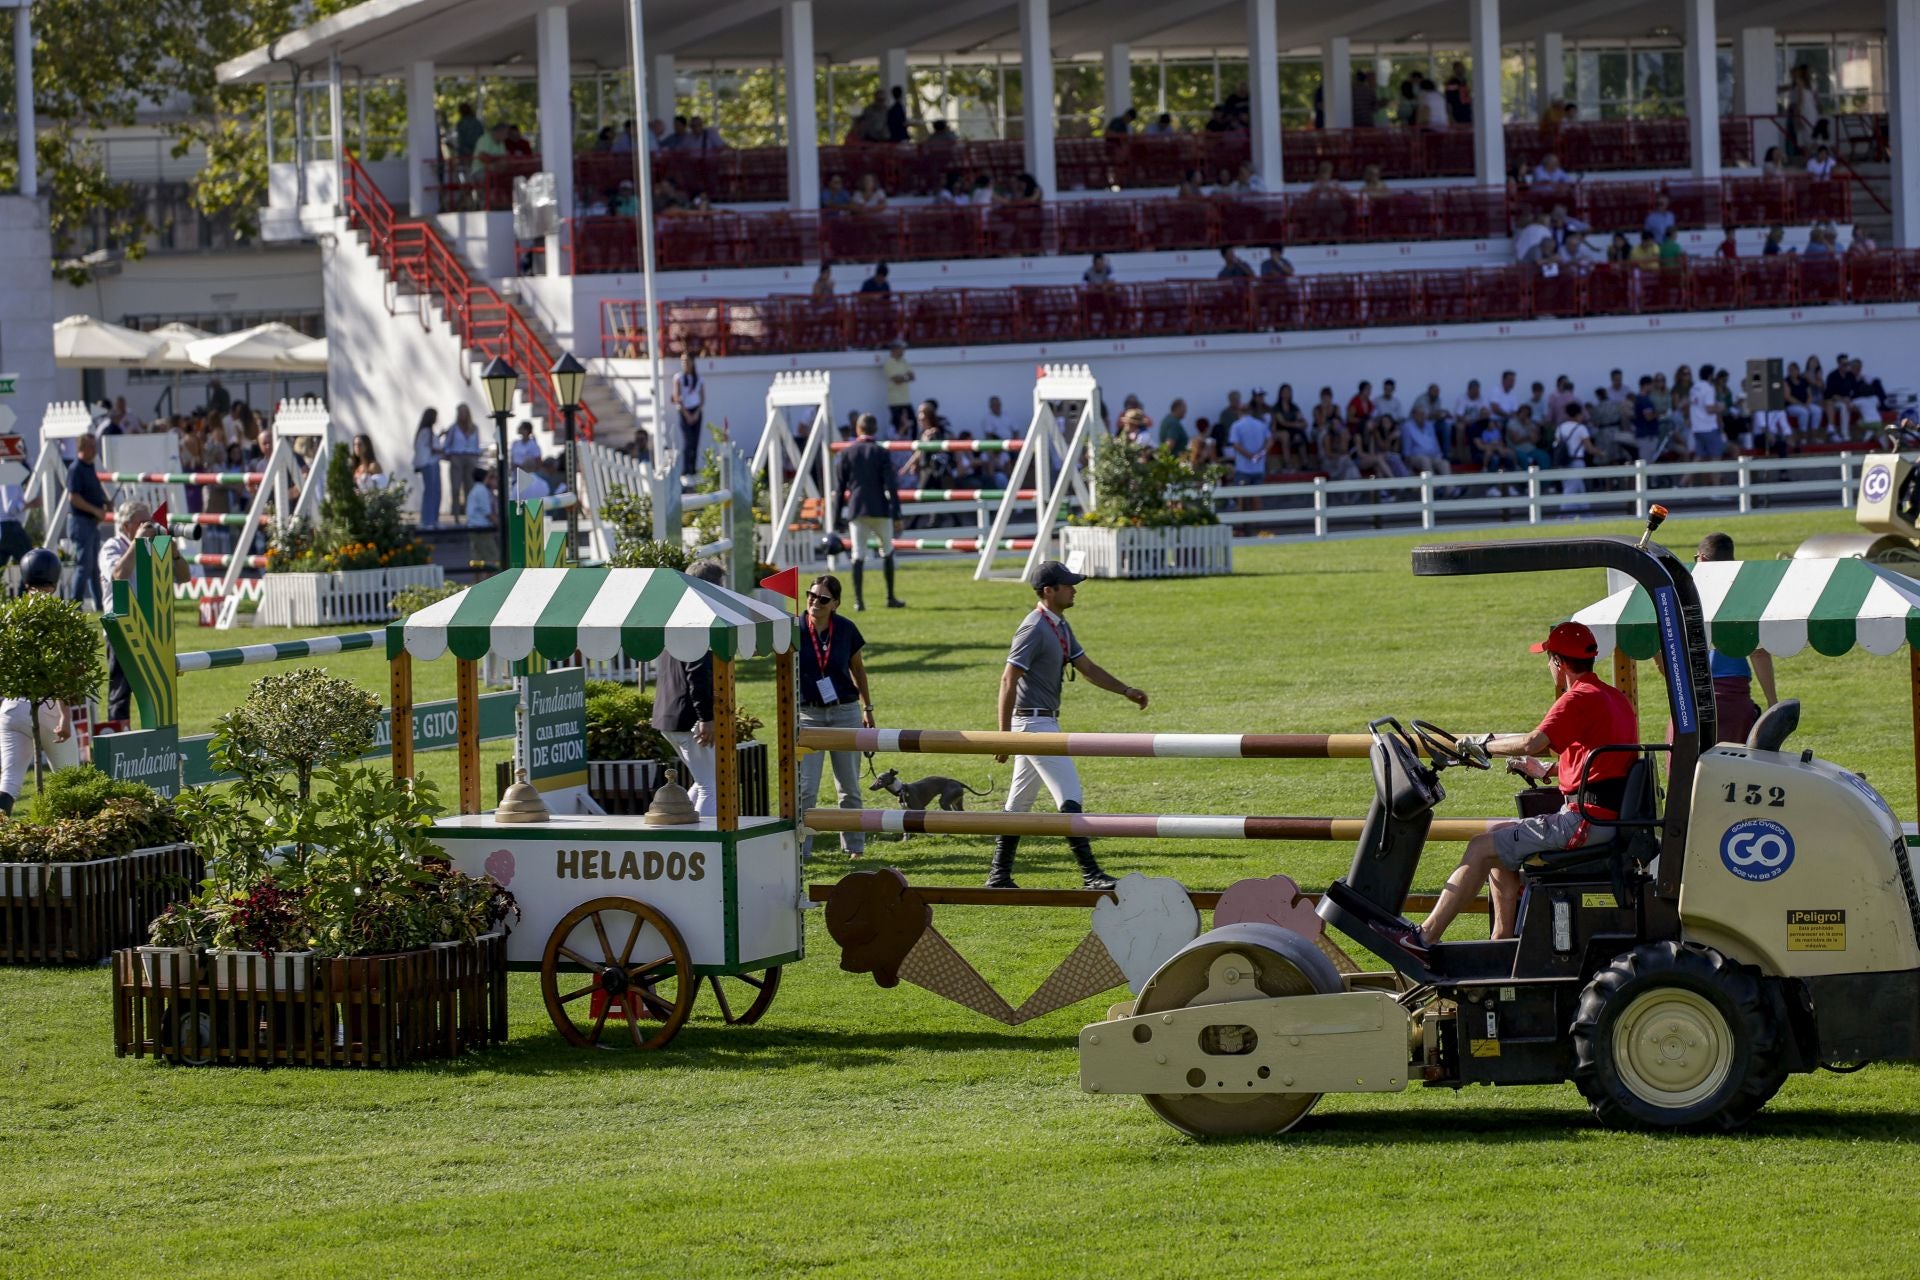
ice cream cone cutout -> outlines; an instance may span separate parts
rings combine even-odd
[[[879,985],[890,988],[904,980],[1009,1026],[1016,1020],[1011,1006],[934,927],[931,909],[896,870],[885,868],[850,874],[837,883],[825,907],[828,932],[842,950],[841,968],[852,973],[871,972]]]
[[[1325,933],[1325,924],[1315,911],[1313,901],[1286,875],[1276,875],[1261,879],[1247,879],[1236,882],[1223,892],[1214,911],[1213,927],[1218,928],[1233,924],[1252,923],[1277,925],[1310,939],[1343,974],[1359,972],[1358,966]]]
[[[1092,930],[1014,1013],[1014,1023],[1027,1021],[1125,984],[1136,994],[1158,967],[1199,934],[1199,916],[1186,889],[1175,879],[1132,873],[1120,879],[1112,898],[1100,901],[1092,911]]]

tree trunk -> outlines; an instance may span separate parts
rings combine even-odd
[[[29,712],[34,750],[33,763],[36,793],[44,793],[44,773],[42,761],[42,752],[41,730],[37,703],[29,703]]]

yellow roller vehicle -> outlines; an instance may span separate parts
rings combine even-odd
[[[1647,588],[1659,623],[1673,742],[1614,748],[1635,753],[1615,841],[1540,855],[1527,868],[1515,940],[1439,942],[1422,963],[1373,927],[1399,924],[1449,767],[1488,768],[1485,750],[1421,722],[1375,721],[1371,759],[1376,792],[1349,871],[1320,898],[1319,916],[1392,970],[1343,976],[1311,938],[1277,924],[1241,923],[1211,930],[1170,958],[1111,1019],[1083,1028],[1079,1043],[1082,1088],[1098,1094],[1139,1094],[1168,1123],[1197,1136],[1279,1133],[1298,1123],[1324,1092],[1398,1092],[1416,1083],[1437,1087],[1574,1083],[1603,1123],[1660,1130],[1728,1130],[1760,1110],[1791,1073],[1920,1058],[1920,904],[1900,825],[1888,804],[1859,776],[1789,745],[1799,704],[1783,701],[1763,715],[1745,745],[1715,745],[1715,712],[1701,608],[1686,564],[1646,539],[1597,538],[1419,547],[1412,557],[1416,575],[1457,575],[1604,568],[1621,570]]]

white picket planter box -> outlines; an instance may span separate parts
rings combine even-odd
[[[1232,574],[1232,533],[1227,525],[1161,528],[1066,526],[1059,533],[1062,558],[1079,572],[1095,577],[1128,579]]]
[[[395,594],[410,587],[438,587],[444,584],[444,569],[436,564],[327,573],[266,573],[258,614],[258,625],[316,627],[339,624],[389,621],[394,617],[390,601]]]
[[[213,971],[216,990],[266,992],[270,985],[276,991],[302,991],[306,989],[306,978],[311,951],[287,951],[268,955],[252,951],[212,948],[205,953]]]

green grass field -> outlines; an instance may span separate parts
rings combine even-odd
[[[891,992],[841,970],[817,912],[808,916],[808,950],[761,1026],[726,1029],[705,1002],[672,1047],[648,1057],[568,1050],[548,1026],[532,974],[512,979],[513,1040],[500,1050],[393,1074],[170,1068],[112,1057],[106,972],[0,969],[0,1275],[633,1275],[1261,1275],[1911,1276],[1920,1266],[1920,1071],[1906,1065],[1794,1078],[1750,1127],[1726,1138],[1662,1138],[1597,1129],[1572,1086],[1330,1097],[1292,1134],[1272,1140],[1196,1144],[1160,1122],[1138,1100],[1084,1096],[1076,1086],[1075,1032],[1105,1006],[1093,1001],[1008,1030],[905,984]],[[1073,620],[1092,656],[1154,697],[1145,714],[1080,682],[1065,694],[1071,728],[1182,731],[1357,731],[1374,715],[1422,716],[1458,732],[1531,728],[1552,693],[1527,642],[1604,590],[1600,574],[1416,581],[1398,539],[1240,547],[1232,580],[1087,584]],[[965,565],[903,569],[904,611],[860,614],[882,725],[989,728],[1004,644],[1031,598],[1019,586],[972,583]],[[1359,815],[1371,788],[1358,762],[1085,762],[1090,810]],[[1779,660],[1781,689],[1807,704],[1799,744],[1867,773],[1903,814],[1915,809],[1906,658],[1808,654]],[[1087,931],[1084,912],[942,907],[936,924],[1016,1004]],[[1315,889],[1343,870],[1351,851],[1330,845],[1105,843],[1096,846],[1110,871],[1145,870],[1208,889],[1282,870]],[[976,883],[985,869],[986,841],[921,837],[871,853],[921,883]],[[1812,532],[1849,527],[1840,514],[1753,517],[1731,526],[1748,558],[1774,556]],[[232,670],[183,677],[186,729],[204,728],[258,673]],[[1498,775],[1450,776],[1445,817],[1507,813],[1512,786]],[[1027,841],[1022,884],[1077,884],[1060,842]],[[900,762],[907,776],[939,771],[1004,788],[1007,770],[980,757]],[[384,691],[379,655],[346,655],[326,665]],[[420,698],[451,694],[450,662],[417,668]],[[1432,850],[1415,888],[1437,888],[1459,848]],[[1708,525],[1676,521],[1662,541],[1688,549]],[[823,844],[811,878],[836,879],[846,864]],[[1657,679],[1646,673],[1648,732],[1658,735]],[[451,760],[424,760],[450,790]],[[747,694],[767,707],[764,671]]]

